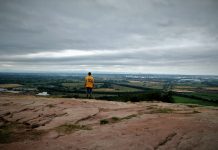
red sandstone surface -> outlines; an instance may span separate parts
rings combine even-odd
[[[173,149],[180,150],[218,150],[218,108],[214,107],[204,107],[196,105],[168,104],[170,103],[153,102],[127,103],[106,101],[63,98],[48,98],[19,95],[8,95],[0,94],[0,125],[1,137],[0,149],[5,150],[41,150],[45,149],[52,150],[65,150],[69,149],[76,150],[169,150]],[[4,129],[11,134],[7,138]]]

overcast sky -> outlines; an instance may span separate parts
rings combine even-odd
[[[105,72],[155,73],[174,74],[207,74],[218,75],[218,0],[0,0],[0,72],[76,72],[80,71]]]

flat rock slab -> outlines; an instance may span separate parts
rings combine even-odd
[[[61,98],[45,98],[29,96],[0,95],[0,125],[3,125],[7,122],[24,124],[33,127],[32,131],[39,131],[45,133],[38,139],[25,139],[13,142],[0,144],[0,149],[9,150],[15,149],[18,150],[27,150],[31,149],[36,150],[49,149],[47,150],[73,149],[77,150],[81,149],[94,150],[166,150],[172,149],[181,150],[197,149],[196,150],[218,150],[218,109],[215,107],[206,107],[196,106],[192,107],[184,105],[158,102],[150,103],[143,102],[139,103],[130,103],[114,102],[94,100],[67,99]],[[60,132],[56,129],[64,125],[71,125],[76,129],[71,132]],[[101,124],[102,120],[106,121]]]

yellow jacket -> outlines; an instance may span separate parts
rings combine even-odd
[[[91,76],[86,76],[85,79],[85,87],[88,88],[93,88],[94,86],[94,78]]]

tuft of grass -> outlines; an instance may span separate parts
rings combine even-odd
[[[200,105],[194,104],[187,104],[187,106],[191,108],[200,107]]]
[[[12,142],[13,134],[14,136],[13,131],[17,128],[19,128],[17,124],[13,124],[9,123],[11,124],[5,124],[0,127],[0,143],[8,143]]]
[[[134,117],[138,117],[137,116],[136,114],[134,114],[121,118],[124,119],[130,119]]]
[[[56,106],[52,104],[48,104],[47,107],[52,108]]]
[[[26,139],[34,140],[38,140],[44,133],[44,131],[39,131],[32,129],[31,128],[24,125],[25,124],[20,124],[12,122],[8,123],[3,124],[5,125],[0,126],[0,143],[9,143],[13,142],[22,141]]]
[[[115,122],[122,120],[118,117],[113,117],[110,119],[114,122]]]
[[[151,113],[171,113],[175,110],[168,108],[157,108],[153,110],[152,109]]]
[[[106,119],[102,119],[101,121],[100,119],[100,124],[102,125],[110,123],[108,122],[110,121]]]
[[[100,120],[100,124],[102,125],[111,123],[115,123],[126,119],[130,119],[134,117],[138,117],[137,116],[136,114],[134,114],[121,118],[117,117],[113,117],[106,119],[104,119]]]
[[[196,110],[193,110],[193,113],[202,113]]]
[[[65,124],[63,125],[62,125],[56,128],[57,131],[63,133],[69,134],[73,132],[73,131],[84,130],[91,130],[91,128],[84,125],[69,124]]]
[[[9,143],[11,140],[11,132],[8,130],[4,130],[0,129],[0,143]]]

